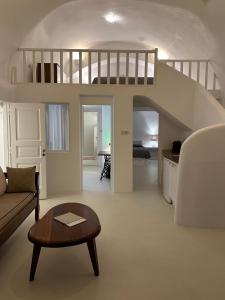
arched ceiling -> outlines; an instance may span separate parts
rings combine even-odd
[[[116,0],[112,1],[98,0],[77,0],[65,4],[59,7],[46,16],[30,33],[23,42],[22,46],[29,47],[60,48],[133,48],[152,48],[159,47],[161,58],[209,58],[213,56],[216,44],[211,34],[198,16],[183,8],[166,5],[162,3],[154,3],[154,1],[138,0]],[[110,12],[120,15],[120,22],[116,23],[108,23],[103,16]]]
[[[95,0],[89,1],[90,5],[85,4],[89,0],[75,0],[73,5],[69,0],[0,0],[0,64],[7,63],[12,55],[20,45],[33,46],[28,44],[29,41],[34,43],[40,40],[42,44],[36,46],[46,45],[53,40],[55,44],[58,37],[64,43],[70,43],[66,37],[67,33],[64,29],[68,29],[68,36],[79,37],[75,42],[74,38],[74,45],[78,46],[84,42],[89,46],[106,45],[111,41],[110,46],[112,46],[112,42],[124,40],[133,43],[133,47],[153,47],[157,46],[166,51],[170,57],[210,57],[214,62],[214,66],[218,74],[224,90],[225,91],[225,57],[225,39],[224,35],[225,19],[225,1],[221,0],[125,0],[116,1],[110,0],[101,1],[102,5],[95,7],[92,3],[96,2]],[[100,16],[103,8],[114,9],[124,14],[126,18],[126,24],[112,27],[104,23]],[[67,9],[66,20],[60,14],[60,10],[66,9],[65,3],[68,7],[77,6],[83,7],[80,12],[75,10],[76,19]],[[35,33],[39,32],[40,36],[36,36],[36,40],[32,41],[31,32]],[[55,26],[52,17],[57,14],[59,19]],[[82,37],[78,26],[85,28],[85,33]],[[101,29],[96,36],[96,28]],[[104,28],[99,28],[100,22]],[[93,16],[99,17],[94,21]],[[135,37],[131,37],[135,31]],[[61,20],[63,21],[59,27]]]

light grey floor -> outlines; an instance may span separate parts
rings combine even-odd
[[[135,191],[140,190],[146,191],[151,190],[155,188],[158,188],[158,160],[155,159],[153,160],[139,158],[135,158],[133,161],[133,186]]]
[[[51,207],[63,202],[80,202],[88,205],[94,209],[98,215],[103,229],[97,239],[97,245],[100,269],[100,276],[96,278],[93,273],[86,245],[59,249],[44,249],[41,253],[35,280],[32,284],[28,280],[32,250],[32,246],[27,239],[27,233],[34,220],[34,213],[29,217],[9,240],[0,249],[0,300],[17,300],[21,299],[30,300],[52,299],[59,300],[135,300],[139,299],[154,300],[225,300],[225,230],[209,230],[179,227],[173,224],[174,209],[165,203],[154,181],[150,190],[137,190],[133,193],[113,193],[101,191],[85,191],[81,194],[52,198],[41,201],[41,211],[42,215]]]
[[[135,158],[133,161],[133,178],[134,190],[150,190],[156,187],[158,183],[158,159],[151,159]],[[104,177],[101,181],[100,178],[101,173],[103,166],[88,165],[83,165],[83,191],[111,191],[111,180]]]
[[[110,179],[104,177],[101,181],[100,179],[101,173],[103,167],[102,166],[98,166],[84,165],[83,168],[83,190],[86,191],[111,191],[111,183]]]

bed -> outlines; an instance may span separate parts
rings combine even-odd
[[[133,145],[133,157],[136,158],[142,158],[149,159],[151,158],[150,149],[151,148],[144,147],[142,144],[142,142],[134,142]]]

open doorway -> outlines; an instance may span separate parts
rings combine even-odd
[[[155,186],[158,186],[158,151],[159,129],[159,113],[150,107],[134,107],[133,118],[133,172],[134,176],[133,180],[134,186],[134,190],[147,190],[151,189]]]
[[[111,139],[112,135],[111,114],[111,105],[82,105],[82,189],[90,191],[111,191]]]

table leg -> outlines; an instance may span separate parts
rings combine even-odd
[[[30,281],[33,281],[34,279],[36,269],[40,253],[41,249],[41,247],[39,245],[35,244],[34,243],[33,252],[32,261],[31,265],[30,276]]]
[[[92,264],[94,270],[95,276],[98,276],[99,274],[99,268],[98,264],[97,251],[96,246],[95,239],[90,239],[92,240],[87,241],[88,248]]]

